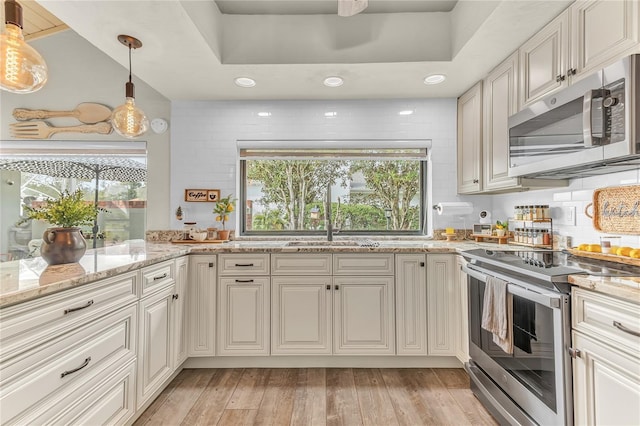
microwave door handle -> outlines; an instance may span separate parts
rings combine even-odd
[[[583,98],[583,133],[584,147],[589,148],[595,146],[601,145],[602,141],[602,138],[596,137],[593,136],[592,121],[592,114],[593,98],[602,97],[602,90],[598,89],[596,90],[590,90],[586,92]]]

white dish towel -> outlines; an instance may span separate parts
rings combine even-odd
[[[494,343],[500,347],[506,354],[513,354],[512,321],[512,297],[507,290],[507,282],[494,277],[488,276],[486,282],[483,304],[482,322],[481,324],[482,328],[492,333]]]

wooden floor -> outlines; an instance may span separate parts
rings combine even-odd
[[[497,425],[495,421],[472,394],[469,388],[469,378],[462,369],[370,369],[307,368],[303,369],[195,369],[183,370],[134,424],[195,425],[382,425]]]

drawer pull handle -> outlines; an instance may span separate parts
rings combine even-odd
[[[64,313],[65,315],[73,312],[88,308],[94,304],[94,302],[93,300],[89,300],[84,306],[66,309],[65,308]]]
[[[238,267],[253,267],[254,265],[253,263],[245,264],[240,264],[236,263],[235,266]]]
[[[86,358],[82,365],[74,369],[66,371],[62,373],[61,374],[61,378],[63,378],[68,375],[72,374],[86,367],[87,367],[91,360],[91,357],[87,357],[89,358]]]
[[[626,333],[630,334],[634,336],[640,337],[640,332],[637,332],[628,328],[621,323],[617,321],[613,321],[613,326]]]
[[[252,279],[244,280],[240,280],[236,279],[235,282],[240,283],[251,283],[255,281]]]
[[[163,273],[165,274],[158,276],[156,276],[152,279],[155,281],[163,279],[167,277],[167,273]]]

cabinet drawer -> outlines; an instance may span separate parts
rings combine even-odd
[[[332,271],[332,254],[328,253],[316,253],[312,254],[272,254],[271,260],[272,275],[331,275]]]
[[[598,293],[574,287],[572,301],[572,325],[573,329],[598,338],[616,347],[636,355],[640,355],[640,309],[640,305],[631,303]]]
[[[219,254],[219,275],[269,275],[269,254]]]
[[[0,365],[0,423],[4,424],[27,410],[32,406],[37,406],[50,395],[67,391],[72,387],[81,385],[89,377],[113,363],[133,359],[135,355],[137,307],[133,305],[122,309],[82,328],[76,330],[48,343],[35,347],[22,355]]]
[[[5,308],[0,311],[0,344],[2,348],[0,355],[0,363],[26,350],[36,344],[41,344],[77,327],[81,326],[92,320],[137,300],[137,292],[138,272],[131,272],[96,282],[20,304]]]
[[[363,275],[367,276],[390,275],[394,275],[394,258],[393,254],[374,253],[363,254],[357,253],[341,254],[333,255],[333,263],[334,275]]]
[[[142,284],[141,297],[173,284],[175,279],[175,265],[174,261],[167,261],[158,264],[149,266],[142,269]]]
[[[135,415],[135,385],[136,363],[134,358],[124,365],[115,365],[88,379],[79,386],[64,394],[57,394],[15,421],[18,424],[89,425],[123,425]]]

